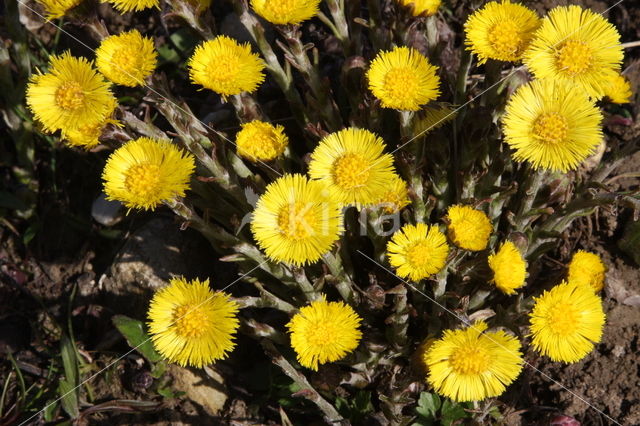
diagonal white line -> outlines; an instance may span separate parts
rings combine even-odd
[[[152,338],[150,337],[145,340],[133,348],[110,363],[105,367],[80,383],[75,387],[64,394],[55,400],[49,403],[43,408],[21,423],[17,426],[22,426],[26,424],[35,417],[46,410],[47,408],[56,403],[75,391],[86,383],[90,381],[133,352],[143,345],[149,342]],[[220,290],[216,291],[224,291],[250,274],[268,261],[264,261],[253,268]],[[214,297],[215,293],[214,294],[192,308],[179,318],[173,320],[174,322],[184,317]]]
[[[392,271],[387,268],[358,249],[357,252],[387,272],[395,277],[439,307],[459,320],[466,326],[475,330],[480,331],[471,323],[453,311],[444,306],[434,299],[420,290],[410,283],[401,278]],[[591,408],[617,425],[621,425],[620,423],[596,407],[579,394],[573,391],[551,377],[528,362],[523,357],[523,363],[544,377],[565,390]],[[489,335],[485,334],[486,337],[504,350],[509,351],[509,349],[505,347],[500,343],[491,338]]]
[[[186,110],[171,100],[166,98],[151,86],[143,82],[143,87],[144,87],[182,112],[190,116],[205,127],[236,147],[238,146],[223,134],[197,118],[192,112]],[[44,20],[44,22],[50,24],[95,54],[96,51],[72,34],[66,31],[61,27],[32,8],[27,5],[23,0],[16,0],[26,8]],[[110,64],[129,77],[134,77],[124,69],[117,64],[112,63]],[[262,164],[279,176],[283,175],[261,160],[257,160]]]

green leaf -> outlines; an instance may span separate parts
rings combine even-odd
[[[416,412],[421,416],[427,419],[435,419],[436,414],[439,409],[441,405],[441,400],[437,394],[433,394],[426,392],[421,392],[418,402],[418,406],[416,408]]]
[[[43,410],[43,418],[46,422],[50,422],[54,420],[55,416],[55,413],[58,407],[58,405],[57,401],[53,400],[48,400],[46,403],[45,407]]]
[[[136,350],[152,364],[162,360],[162,358],[154,348],[150,338],[146,332],[142,322],[123,315],[116,315],[111,319],[117,329],[125,338],[130,346]]]
[[[77,394],[77,387],[66,380],[62,379],[59,383],[58,388],[58,394],[60,395],[60,399],[62,407],[67,414],[72,418],[77,418],[79,414],[79,410]]]
[[[448,426],[457,420],[469,417],[469,415],[462,406],[448,399],[445,399],[442,405],[442,410],[441,414],[442,416],[441,420],[443,425]]]
[[[61,337],[61,355],[65,377],[68,383],[73,385],[74,387],[78,385],[79,379],[78,361],[74,344],[66,334]]]

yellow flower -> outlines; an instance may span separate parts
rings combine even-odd
[[[426,107],[417,113],[415,118],[413,121],[413,130],[415,137],[426,135],[427,133],[440,127],[455,118],[457,114],[457,111],[446,105],[435,105]]]
[[[614,26],[605,20],[601,15],[575,5],[555,7],[543,20],[529,48],[524,55],[524,62],[537,79],[549,78],[581,87],[588,95],[597,99],[601,98],[606,90],[607,76],[612,72],[618,72],[623,58],[623,52],[620,42],[620,36]]]
[[[591,288],[573,283],[564,282],[544,292],[542,296],[534,298],[535,304],[530,315],[530,327],[533,347],[542,354],[548,356],[554,361],[563,361],[569,363],[577,362],[586,356],[601,339],[605,320],[605,316],[602,305],[602,301]]]
[[[191,154],[183,152],[169,141],[163,140],[159,141],[144,137],[128,142],[113,152],[109,157],[102,175],[104,182],[104,190],[108,200],[119,200],[128,208],[149,209],[153,210],[159,203],[184,195],[189,188],[189,181],[195,167],[195,161]]]
[[[290,24],[298,24],[314,17],[318,14],[320,0],[282,0],[278,1],[266,0],[251,0],[251,5],[255,12],[263,18],[272,23],[281,25]]]
[[[73,128],[67,131],[63,131],[62,134],[63,139],[71,146],[77,146],[88,150],[94,147],[100,143],[99,139],[107,125],[112,124],[122,128],[122,125],[119,121],[111,119],[105,119],[104,121],[93,125],[86,126],[82,126],[78,128]]]
[[[596,293],[603,289],[605,282],[605,276],[606,268],[600,257],[596,254],[579,250],[574,255],[569,265],[568,276],[567,280],[573,284],[590,286]]]
[[[319,364],[340,360],[357,348],[362,335],[359,329],[361,319],[351,307],[341,302],[327,302],[324,297],[320,300],[316,300],[309,305],[301,308],[299,313],[294,316],[287,325],[291,338],[291,344],[296,353],[299,363],[303,366],[317,371]]]
[[[491,222],[485,213],[468,206],[460,205],[454,205],[449,208],[447,218],[449,222],[448,229],[448,236],[458,247],[472,251],[477,251],[484,250],[487,246],[489,238],[493,229]]]
[[[395,268],[398,275],[404,278],[409,278],[414,281],[419,281],[441,271],[445,265],[449,250],[444,234],[435,226],[429,226],[422,223],[415,225],[404,225],[400,230],[396,231],[387,245],[387,254],[390,264]]]
[[[237,314],[239,307],[226,293],[210,290],[209,280],[201,281],[196,279],[188,283],[184,278],[173,278],[168,285],[155,293],[148,310],[149,330],[154,347],[166,360],[186,366],[202,367],[221,359],[225,359],[235,346],[234,337],[239,325]]]
[[[514,151],[513,156],[516,161],[528,161],[537,169],[544,169],[564,172],[575,169],[590,155],[602,140],[602,132],[601,127],[602,115],[599,109],[587,97],[580,88],[551,80],[536,80],[519,88],[509,100],[502,121],[502,127],[506,142]]]
[[[375,97],[381,100],[382,107],[413,111],[419,110],[421,106],[438,97],[440,93],[439,87],[440,79],[436,74],[437,68],[429,63],[428,59],[415,49],[404,47],[397,47],[391,51],[382,52],[373,60],[367,73],[369,88]]]
[[[294,174],[281,177],[266,187],[266,191],[258,201],[252,217],[251,229],[256,240],[268,257],[276,261],[301,265],[317,261],[323,255],[330,251],[342,232],[342,220],[340,206],[329,197],[328,192],[322,183],[309,180],[304,175]]]
[[[604,92],[605,96],[612,102],[618,104],[623,104],[631,102],[632,90],[629,80],[623,75],[618,72],[612,74],[608,77],[608,81],[605,87]]]
[[[527,264],[522,255],[513,242],[506,240],[495,254],[488,256],[488,263],[494,275],[493,280],[497,288],[507,295],[512,295],[516,293],[515,289],[522,287],[525,281]]]
[[[46,16],[49,19],[59,18],[65,15],[67,11],[79,5],[83,0],[36,0],[36,2],[40,4],[44,7]]]
[[[160,9],[159,0],[101,0],[102,3],[109,2],[116,9],[121,13],[125,13],[133,11],[140,11],[145,9],[154,7]]]
[[[535,12],[522,5],[512,3],[508,0],[500,2],[494,1],[488,3],[482,8],[473,13],[465,23],[466,41],[467,48],[477,55],[481,65],[489,59],[504,61],[517,61],[521,59],[524,52],[527,48],[540,24],[540,20]]]
[[[52,56],[50,60],[49,73],[32,75],[28,85],[26,95],[27,104],[37,120],[42,124],[45,131],[54,132],[60,129],[65,130],[83,126],[91,126],[101,122],[111,114],[116,104],[115,100],[109,88],[109,83],[91,67],[91,63],[84,58],[73,57],[68,51],[59,56]]]
[[[222,35],[198,45],[188,63],[191,81],[195,84],[199,84],[221,95],[224,100],[228,96],[239,94],[245,91],[253,93],[264,80],[264,64],[260,57],[252,52],[249,43],[239,44],[234,40],[226,36]]]
[[[313,179],[320,180],[330,188],[332,197],[343,205],[354,204],[358,206],[374,204],[379,201],[387,190],[394,176],[393,157],[389,154],[383,153],[385,146],[383,140],[373,133],[365,129],[347,128],[324,137],[311,155],[311,160],[309,166],[309,176]]]
[[[242,124],[242,128],[236,136],[236,143],[237,151],[239,155],[254,162],[259,161],[268,161],[273,160],[280,156],[285,150],[289,142],[288,138],[284,132],[284,127],[280,125],[274,125],[262,121],[256,120],[249,123]]]
[[[144,80],[154,72],[157,64],[157,54],[154,49],[153,40],[142,36],[137,30],[122,33],[105,38],[96,51],[96,64],[99,71],[112,82],[126,86],[132,87],[144,85]]]
[[[396,0],[403,6],[408,7],[412,6],[412,15],[417,17],[420,16],[430,16],[435,15],[438,10],[442,2],[441,0]]]
[[[445,330],[443,337],[432,344],[424,354],[424,359],[429,371],[427,380],[439,394],[458,402],[477,401],[501,395],[505,390],[519,375],[523,366],[523,361],[520,342],[514,337],[501,330],[487,333],[487,323],[479,321],[462,330]]]
[[[387,190],[379,200],[377,204],[381,205],[386,213],[390,214],[398,212],[404,207],[410,203],[407,184],[405,181],[395,174],[394,175],[391,181],[388,185]]]

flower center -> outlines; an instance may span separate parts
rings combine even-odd
[[[199,305],[187,304],[175,308],[173,312],[173,322],[175,325],[176,333],[184,337],[191,338],[203,336],[205,329],[204,325],[208,323],[208,318],[204,310]]]
[[[385,74],[384,81],[384,88],[388,97],[395,103],[401,103],[413,99],[414,94],[418,91],[417,77],[415,71],[409,67],[397,67],[391,69]]]
[[[254,132],[253,145],[253,149],[257,156],[264,158],[272,158],[276,157],[278,153],[276,150],[276,137],[273,131],[269,130],[263,130]]]
[[[280,232],[290,239],[297,240],[301,240],[314,235],[314,229],[317,225],[318,219],[312,203],[293,202],[283,207],[278,214],[278,225]]]
[[[333,178],[335,183],[340,187],[344,189],[352,189],[364,186],[367,184],[370,174],[369,170],[370,168],[368,163],[361,155],[350,153],[344,155],[335,161],[333,169]]]
[[[58,106],[64,110],[73,111],[83,106],[85,95],[79,83],[74,81],[68,81],[59,86],[55,93],[55,101]]]
[[[239,76],[240,64],[238,56],[233,54],[221,54],[210,58],[209,66],[211,67],[212,72],[211,77],[222,84],[229,84],[234,83]]]
[[[488,33],[488,40],[491,46],[497,55],[506,59],[509,58],[517,58],[523,45],[523,40],[521,34],[521,28],[512,20],[506,20],[493,26]]]
[[[539,116],[534,123],[533,130],[534,135],[544,142],[555,145],[564,141],[567,136],[569,126],[565,117],[557,113],[544,113]]]
[[[568,336],[572,335],[577,331],[580,314],[571,304],[564,302],[560,302],[554,306],[548,316],[547,323],[553,333],[559,336]]]
[[[456,348],[451,356],[450,355],[449,361],[454,371],[459,374],[466,375],[477,375],[486,371],[489,366],[491,358],[487,350],[477,345],[473,346],[470,344]]]
[[[111,63],[117,71],[121,72],[125,72],[129,70],[136,70],[139,66],[139,62],[140,56],[134,52],[129,48],[120,48],[113,53]]]
[[[416,268],[421,268],[428,264],[430,260],[430,255],[431,255],[429,246],[426,241],[420,241],[411,246],[407,251],[407,259],[412,266]]]
[[[130,167],[125,174],[125,188],[135,196],[145,198],[157,192],[160,188],[160,166],[153,164],[138,164]]]
[[[592,65],[593,59],[591,50],[587,44],[583,42],[574,40],[569,40],[556,52],[556,64],[559,69],[564,71],[569,74],[574,76],[586,72]]]
[[[308,336],[309,345],[317,347],[321,347],[332,344],[335,340],[338,330],[334,323],[330,319],[315,323],[313,327],[314,328],[310,328],[311,332]]]

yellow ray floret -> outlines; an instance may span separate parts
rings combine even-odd
[[[375,97],[381,101],[382,107],[403,110],[414,111],[419,110],[421,106],[437,98],[440,93],[440,80],[436,73],[437,68],[429,63],[428,59],[415,49],[404,47],[397,47],[391,51],[382,52],[373,60],[367,73],[369,88]]]
[[[317,261],[332,248],[342,232],[342,220],[340,206],[330,198],[329,193],[321,182],[311,181],[302,175],[294,174],[281,177],[267,187],[266,192],[260,198],[253,213],[251,229],[258,244],[272,260],[298,265],[302,265]]]
[[[453,119],[457,116],[457,111],[447,105],[430,105],[417,112],[414,120],[413,121],[413,127],[414,137],[417,137],[425,135],[432,131],[437,129]]]
[[[343,205],[353,204],[358,206],[376,204],[386,192],[395,174],[393,163],[393,157],[389,154],[383,153],[385,145],[382,139],[373,133],[365,129],[347,128],[329,135],[323,138],[311,155],[311,160],[309,166],[309,176],[313,179],[319,180],[329,188],[331,195],[335,200]]]
[[[68,51],[59,56],[51,56],[49,70],[46,74],[36,74],[31,77],[26,93],[26,100],[30,109],[47,132],[54,132],[61,129],[68,130],[82,126],[92,126],[104,121],[113,111],[117,103],[110,90],[109,84],[91,65],[86,59],[73,57]]]
[[[159,0],[101,0],[102,3],[108,2],[116,9],[121,13],[125,13],[135,11],[140,11],[145,9],[154,7],[159,9]]]
[[[526,278],[526,272],[527,264],[522,255],[514,243],[510,241],[506,241],[501,246],[496,253],[488,256],[488,263],[493,273],[493,281],[498,289],[508,295],[512,295],[516,293],[515,289],[517,289],[523,286]]]
[[[440,272],[445,265],[449,250],[445,235],[435,226],[429,226],[422,223],[415,225],[405,225],[393,235],[387,246],[387,255],[390,263],[400,277],[408,278],[414,281],[418,281]]]
[[[620,42],[620,35],[612,24],[606,21],[601,15],[579,6],[556,6],[543,20],[529,48],[524,55],[524,62],[537,79],[551,79],[580,87],[591,97],[598,99],[604,95],[608,76],[612,72],[618,72],[623,58],[623,52]]]
[[[533,347],[542,354],[548,356],[554,361],[563,361],[569,363],[577,362],[587,355],[601,339],[605,320],[605,316],[602,305],[602,301],[594,292],[592,288],[578,284],[564,282],[545,292],[539,298],[534,298],[535,304],[530,315],[530,326]]]
[[[312,18],[317,15],[319,8],[320,0],[280,0],[276,1],[270,0],[251,0],[251,6],[255,12],[263,18],[272,23],[281,25],[290,24],[298,24]]]
[[[101,122],[90,126],[82,126],[77,128],[73,128],[67,131],[62,131],[62,137],[68,145],[73,146],[81,147],[88,150],[96,146],[100,143],[99,139],[106,127],[110,124],[120,127],[122,127],[122,125],[119,121],[108,118]]]
[[[104,190],[108,200],[120,200],[127,208],[148,209],[153,210],[158,204],[185,195],[185,191],[189,189],[189,181],[195,167],[195,162],[192,155],[181,150],[169,141],[165,140],[155,140],[148,138],[142,137],[136,140],[128,142],[116,150],[109,156],[102,175],[104,183]]]
[[[235,346],[234,337],[239,325],[237,315],[239,307],[226,293],[210,290],[209,280],[201,281],[197,279],[189,282],[182,278],[173,278],[167,286],[155,293],[148,310],[149,330],[155,349],[168,361],[186,366],[202,367],[221,359],[225,359]]]
[[[144,37],[136,30],[133,30],[105,38],[96,51],[96,64],[99,71],[112,82],[126,86],[133,87],[145,84],[143,80],[154,72],[157,64],[157,56],[152,39]]]
[[[502,122],[502,127],[506,142],[514,151],[513,156],[516,161],[529,161],[534,168],[565,172],[576,169],[594,150],[602,140],[602,132],[601,128],[602,114],[592,101],[590,101],[580,88],[563,83],[558,83],[553,80],[536,80],[519,88],[509,100]]]
[[[448,228],[448,235],[451,241],[459,247],[467,250],[474,251],[484,250],[487,246],[489,238],[493,229],[492,225],[488,217],[483,211],[477,210],[469,206],[459,205],[455,205],[450,207],[447,214]]]
[[[396,175],[394,175],[386,191],[380,199],[377,204],[382,207],[385,212],[389,214],[396,213],[409,204],[410,202],[407,183],[403,179]]]
[[[412,7],[412,15],[417,17],[418,16],[431,16],[435,14],[438,10],[442,2],[441,0],[396,0],[403,6],[408,7]]]
[[[462,330],[445,330],[443,337],[430,345],[423,357],[428,370],[427,381],[433,386],[437,393],[458,402],[477,401],[501,395],[505,390],[520,374],[523,364],[520,341],[502,330],[487,332],[487,323],[479,321]]]
[[[239,155],[254,162],[259,161],[268,161],[273,160],[280,156],[285,150],[289,142],[288,138],[284,132],[284,127],[280,125],[273,125],[269,123],[257,120],[251,122],[242,124],[242,128],[236,136],[236,143],[237,151]]]
[[[512,3],[508,0],[500,2],[494,1],[488,3],[482,8],[473,13],[465,23],[466,41],[467,48],[477,55],[480,64],[484,63],[489,59],[504,61],[517,61],[521,59],[524,52],[527,48],[540,24],[540,19],[535,12],[522,5]]]
[[[337,361],[343,358],[349,353],[356,349],[363,334],[359,330],[361,319],[351,307],[341,302],[328,302],[323,298],[304,307],[291,319],[287,326],[291,339],[291,344],[296,353],[299,363],[303,366],[317,371],[320,364]]]
[[[79,5],[83,0],[36,0],[36,2],[40,4],[44,7],[46,16],[49,19],[59,18],[65,15],[67,11]]]
[[[605,282],[606,267],[599,256],[597,254],[579,250],[574,255],[569,265],[567,279],[570,283],[589,286],[596,292],[598,292],[603,289]]]
[[[254,92],[264,80],[264,63],[257,54],[252,53],[249,43],[240,44],[236,41],[226,36],[222,35],[198,45],[188,63],[190,78],[193,83],[201,85],[221,95],[224,99],[228,96],[239,94],[243,92]]]
[[[623,104],[631,102],[632,91],[630,83],[626,77],[620,73],[612,73],[608,78],[604,94],[612,102],[618,104]]]

